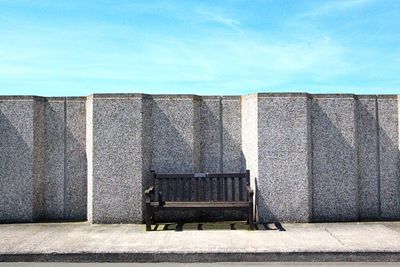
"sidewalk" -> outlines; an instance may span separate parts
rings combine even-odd
[[[394,261],[400,261],[400,222],[331,223],[299,224],[283,224],[281,229],[277,229],[274,225],[267,225],[270,229],[260,225],[259,230],[249,231],[241,222],[231,225],[229,223],[203,224],[200,231],[198,224],[184,224],[182,231],[175,231],[175,225],[160,225],[157,231],[145,232],[145,225],[92,225],[86,222],[78,223],[0,224],[0,261],[113,261],[117,262],[124,261],[136,262],[151,261],[189,262],[238,261]]]

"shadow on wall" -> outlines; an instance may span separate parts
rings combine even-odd
[[[362,219],[400,219],[400,153],[398,145],[398,102],[393,100],[384,100],[376,102],[372,98],[372,105],[367,101],[361,102],[361,99],[321,98],[312,98],[311,103],[311,154],[312,159],[310,193],[312,197],[311,221],[356,221]],[[278,210],[283,210],[289,214],[296,214],[298,207],[292,206],[290,201],[284,202],[269,198],[267,194],[257,194],[257,202],[264,204],[258,206],[264,209],[260,212],[262,221],[285,221]],[[269,177],[262,177],[263,179],[272,181],[269,190],[278,190],[279,194],[295,197],[296,193],[291,187],[279,184],[276,180],[290,176],[290,173],[284,173],[291,169],[283,165],[279,167],[272,165],[265,167],[271,170]],[[285,142],[291,147],[289,138]],[[274,183],[279,188],[273,187]]]
[[[376,99],[360,99],[357,104],[358,111],[357,118],[357,131],[359,178],[359,219],[372,219],[380,217],[379,169],[379,149],[377,113],[377,103]]]
[[[313,208],[312,217],[314,221],[339,221],[356,220],[358,216],[358,202],[357,163],[357,159],[354,112],[353,100],[343,101],[340,99],[313,99],[311,112],[313,159],[312,157],[313,203]],[[340,114],[337,110],[341,110]]]
[[[33,203],[35,199],[33,175],[33,137],[28,134],[29,129],[22,127],[26,129],[17,129],[5,114],[0,109],[0,222],[28,222],[33,220]],[[25,138],[29,140],[24,140],[19,131],[24,131]],[[29,116],[25,118],[29,121]],[[29,122],[23,122],[29,124]]]
[[[45,160],[42,166],[44,176],[40,178],[42,204],[39,208],[40,212],[39,220],[44,221],[54,220],[59,221],[81,221],[87,219],[87,163],[85,143],[86,125],[85,116],[81,113],[86,111],[85,101],[69,101],[65,99],[57,101],[44,101],[44,113],[42,114],[44,121],[44,133],[40,136],[44,149],[44,154]]]
[[[400,219],[400,160],[399,141],[400,135],[398,131],[400,130],[399,121],[399,103],[396,97],[395,99],[378,99],[378,122],[379,128],[378,132],[379,148],[379,171],[380,211],[380,218],[385,219]]]
[[[357,100],[356,105],[355,122],[353,123],[351,109],[344,107],[342,102],[327,108],[335,112],[326,113],[327,106],[321,107],[317,101],[313,102],[312,114],[313,180],[313,221],[353,221],[361,219],[400,219],[400,177],[399,170],[400,160],[398,144],[398,125],[397,102],[389,104],[391,108],[385,107],[383,102],[367,109],[366,105]],[[372,116],[371,111],[376,113]]]
[[[58,100],[49,102],[41,99],[35,99],[30,108],[20,107],[19,113],[32,112],[28,115],[20,118],[9,118],[0,110],[0,221],[18,222],[23,221],[45,221],[86,220],[87,214],[86,208],[87,196],[87,165],[85,145],[76,138],[77,131],[76,126],[86,121],[84,116],[77,116],[76,112],[81,109],[85,110],[85,103],[79,105],[71,104],[72,116],[68,117],[65,112],[66,102]],[[85,136],[85,122],[79,130]],[[26,123],[28,120],[31,127],[23,127],[20,123]],[[20,104],[11,102],[10,108],[14,108]],[[74,130],[66,126],[69,121]],[[29,136],[28,143],[23,139]],[[11,113],[7,116],[18,116]]]
[[[193,128],[191,114],[192,114],[186,105],[182,105],[182,107],[178,107],[169,103],[170,101],[161,100],[160,103],[153,101],[152,124],[151,132],[152,136],[152,140],[151,144],[152,150],[152,169],[156,170],[156,172],[173,173],[182,172],[193,172],[199,167],[194,165],[194,158],[192,158],[198,154],[198,151],[194,151]]]

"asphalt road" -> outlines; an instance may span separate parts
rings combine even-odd
[[[302,266],[323,267],[327,267],[352,266],[356,267],[361,266],[365,267],[372,266],[392,267],[396,266],[400,267],[400,263],[383,263],[379,262],[375,263],[367,263],[359,262],[355,263],[349,262],[322,263],[308,262],[263,262],[259,263],[253,262],[236,262],[214,263],[44,263],[38,262],[40,263],[0,263],[0,267],[103,267],[107,266],[114,267],[137,267],[141,266],[148,267],[186,267],[184,266],[193,267],[204,267],[208,266],[215,267],[237,267],[241,266],[252,267],[266,266],[279,267]]]

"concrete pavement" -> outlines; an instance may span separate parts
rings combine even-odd
[[[0,224],[0,261],[65,261],[100,262],[107,261],[122,262],[126,261],[133,262],[199,262],[240,261],[400,261],[400,222],[329,223],[285,224],[278,228],[274,225],[259,225],[259,230],[251,231],[241,222],[229,222],[213,224],[184,224],[182,231],[176,231],[176,225],[159,225],[156,231],[146,232],[144,225],[122,224],[95,225],[84,222],[74,223]]]

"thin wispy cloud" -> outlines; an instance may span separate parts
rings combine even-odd
[[[330,14],[338,12],[341,12],[349,10],[356,8],[359,8],[370,4],[375,1],[373,0],[333,0],[335,1],[330,1],[319,6],[307,12],[303,13],[302,13],[298,16],[303,17],[318,16]]]
[[[211,10],[206,10],[202,8],[200,8],[196,9],[197,12],[204,20],[214,22],[221,25],[228,27],[236,31],[241,33],[243,32],[240,27],[241,23],[237,20],[220,13],[209,11]]]

